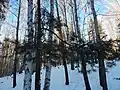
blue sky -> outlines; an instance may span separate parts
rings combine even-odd
[[[95,3],[96,12],[98,9],[98,13],[103,14],[105,14],[108,10],[106,7],[107,4],[103,1],[101,0],[97,1]]]
[[[10,0],[9,5],[10,5],[9,12],[11,13],[8,15],[8,18],[10,21],[13,21],[14,20],[16,21],[17,20],[17,17],[15,15],[17,15],[17,12],[18,12],[18,4],[17,3],[19,2],[17,0]],[[13,14],[13,13],[15,13]],[[16,14],[14,15],[14,14]]]
[[[8,15],[8,19],[11,21],[15,20],[16,22],[16,16],[12,14],[13,13],[17,15],[17,10],[15,8],[19,9],[18,8],[18,4],[15,3],[19,1],[15,0],[10,0],[10,7],[11,5],[10,10],[11,11],[13,12],[10,14]],[[104,2],[98,1],[96,1],[95,4],[96,11],[99,11],[96,13],[101,14],[105,14],[106,10],[107,12],[107,7],[106,9]],[[84,15],[82,13],[80,17]]]
[[[14,15],[13,14],[9,12],[9,16],[8,14],[6,21],[7,19],[7,22],[11,23],[12,25],[14,21],[15,23],[17,20],[16,16],[15,16],[16,14],[17,16],[18,8],[18,4],[15,4],[19,2],[16,0],[10,0],[10,11],[11,11],[15,14],[15,15]],[[105,13],[107,10],[107,8],[105,8],[104,4],[98,1],[96,2],[95,3],[96,12],[98,10],[97,14],[98,13],[101,14],[105,14]],[[81,14],[78,13],[78,16],[80,16],[83,23],[83,14],[79,13]],[[13,25],[16,26],[16,24]]]

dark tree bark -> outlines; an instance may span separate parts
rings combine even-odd
[[[74,56],[72,56],[71,61],[71,70],[74,70]]]
[[[36,51],[36,68],[35,81],[35,90],[41,90],[41,86],[40,82],[41,78],[40,76],[41,66],[42,55],[41,50],[41,39],[42,35],[41,26],[41,17],[40,10],[41,12],[40,7],[40,1],[42,0],[37,0],[37,27],[38,25],[37,32],[37,41],[36,48],[37,46]]]
[[[86,90],[91,90],[91,89],[88,78],[86,67],[86,60],[84,58],[84,51],[82,46],[80,50],[80,51],[77,52],[78,56],[80,55],[80,56],[82,63],[81,62],[82,67],[83,75],[86,88]],[[84,44],[81,42],[81,38],[80,31],[78,21],[77,11],[77,7],[76,0],[74,0],[74,7],[75,11],[74,9],[75,13],[75,24],[76,28],[75,26],[78,36],[78,43],[80,44]],[[78,61],[79,63],[79,58]]]
[[[19,0],[19,7],[18,12],[17,25],[16,32],[16,36],[15,49],[15,54],[14,65],[13,78],[13,89],[16,85],[16,73],[17,67],[16,67],[18,60],[18,56],[17,58],[18,52],[18,38],[19,28],[19,24],[20,14],[21,4],[21,0]]]
[[[77,8],[76,0],[74,0],[74,6],[75,18],[75,28],[78,35],[78,39],[80,43],[81,38],[79,26],[78,21]]]
[[[84,57],[84,52],[82,48],[80,51],[80,56],[82,63],[82,70],[85,84],[86,88],[86,90],[91,90],[91,89],[88,78],[86,67],[86,61]]]
[[[63,42],[59,42],[61,43],[62,50],[61,51],[63,62],[65,73],[65,80],[66,78],[65,83],[67,85],[69,85],[69,77],[68,73],[67,64],[65,58],[65,46]],[[58,4],[57,0],[56,1],[56,5],[57,15],[58,23],[57,24],[58,28],[57,28],[59,32],[60,37],[63,41],[62,31],[61,30],[61,25],[59,13]]]
[[[64,50],[62,54],[64,54],[62,56],[63,62],[65,73],[65,80],[66,78],[65,84],[68,85],[69,85],[69,78],[67,65],[64,55],[65,55],[64,52]]]
[[[81,44],[81,38],[79,26],[78,21],[77,8],[76,0],[72,0],[74,1],[74,9],[75,17],[74,15],[75,19],[75,29],[76,35],[79,37],[75,39],[78,40],[78,43]],[[79,53],[77,53],[77,58],[78,56],[77,63],[79,69]]]
[[[108,90],[106,78],[106,73],[104,61],[104,59],[103,55],[104,57],[103,52],[102,50],[99,50],[98,53],[99,67],[99,74],[100,84],[103,88],[103,90]]]
[[[99,67],[99,74],[100,84],[103,88],[103,90],[108,90],[106,76],[105,69],[104,60],[103,53],[102,46],[100,46],[101,42],[99,30],[98,25],[97,17],[96,12],[94,6],[94,0],[90,0],[91,6],[91,10],[93,14],[94,22],[95,29],[96,37],[96,41],[99,47],[98,48],[98,53]]]

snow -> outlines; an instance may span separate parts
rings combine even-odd
[[[70,71],[70,65],[68,65],[68,69],[70,81],[70,85],[65,85],[64,69],[63,66],[56,67],[52,67],[51,78],[51,83],[50,90],[85,90],[84,79],[83,81],[83,76],[80,72],[79,74],[77,69],[76,69],[72,71],[71,69]],[[116,66],[115,66],[111,68],[107,68],[107,73],[108,89],[111,90],[120,90],[120,85],[119,87],[120,80],[116,80],[115,78],[119,78],[120,76],[120,62],[118,62],[117,61]],[[23,83],[24,73],[20,74],[17,74],[17,86],[14,88],[12,88],[12,76],[8,76],[6,77],[0,78],[0,90],[23,90]],[[91,88],[93,90],[102,90],[102,89],[99,84],[98,70],[98,68],[96,72],[92,72],[88,74],[90,82]],[[45,72],[45,69],[42,69],[42,72],[41,77],[42,77],[41,81],[42,85],[41,84],[42,88],[41,86],[42,89],[44,85]],[[32,90],[34,90],[35,74],[35,72],[32,76]]]

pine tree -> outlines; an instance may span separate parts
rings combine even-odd
[[[99,30],[98,25],[97,17],[96,12],[94,6],[94,0],[90,0],[92,14],[93,14],[94,21],[94,25],[96,36],[96,40],[98,48],[98,53],[99,67],[99,74],[100,84],[103,88],[103,90],[108,90],[106,77],[105,68],[104,60],[103,53],[104,55],[102,48],[103,50],[102,44],[101,46],[102,43],[101,42]]]
[[[86,90],[91,90],[90,84],[88,78],[86,67],[86,62],[85,58],[84,49],[83,48],[85,47],[81,47],[81,49],[77,51],[78,57],[80,57],[81,61],[81,63],[83,74],[85,84],[86,88]],[[78,21],[77,8],[76,0],[74,0],[74,7],[75,11],[74,9],[75,13],[75,26],[78,36],[78,41],[79,45],[82,44],[84,44],[82,41],[81,37],[80,32]]]

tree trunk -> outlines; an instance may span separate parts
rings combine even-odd
[[[65,73],[65,80],[66,78],[65,83],[67,85],[69,85],[69,77],[68,73],[67,64],[65,58],[65,50],[64,52],[65,48],[64,50],[65,47],[63,42],[58,43],[60,44],[61,43],[62,50],[61,51],[63,62]],[[63,41],[63,38],[61,28],[60,16],[59,15],[58,4],[57,0],[56,1],[56,7],[57,11],[58,25],[57,24],[58,28],[57,28],[59,32],[60,37]]]
[[[25,66],[25,73],[24,82],[24,86],[23,90],[31,90],[32,76],[32,59],[31,61],[32,57],[32,55],[28,52],[30,51],[28,51],[25,56],[25,61],[26,59]]]
[[[3,23],[6,18],[9,7],[9,2],[11,1],[7,0],[0,0],[0,29],[1,31],[1,27]]]
[[[65,84],[68,85],[69,85],[69,80],[68,71],[67,64],[63,53],[63,62],[65,73],[65,80],[66,78]]]
[[[86,60],[84,58],[84,52],[82,48],[80,51],[80,56],[82,63],[82,70],[85,83],[86,89],[87,90],[91,90],[90,84],[88,78],[86,67]]]
[[[84,58],[84,53],[83,46],[80,50],[80,54],[78,51],[77,53],[79,57],[79,53],[80,55],[80,56],[82,63],[81,62],[82,67],[83,75],[86,88],[86,90],[91,90],[91,89],[88,78],[87,74],[86,65],[86,60]],[[78,21],[77,11],[77,7],[76,0],[74,0],[74,7],[75,11],[74,9],[75,13],[75,24],[76,28],[75,26],[78,36],[78,43],[80,44],[84,44],[81,42],[81,38],[80,31]],[[79,63],[79,58],[78,61]]]
[[[103,55],[102,46],[99,45],[101,42],[99,31],[97,17],[96,12],[94,6],[94,0],[90,0],[91,6],[91,10],[93,14],[94,22],[95,29],[96,37],[96,41],[99,47],[98,48],[98,53],[99,67],[99,74],[100,84],[103,88],[103,90],[108,90],[107,85],[106,75],[105,70],[104,60]],[[100,48],[100,49],[99,50],[99,48]]]
[[[66,8],[66,4],[65,0],[63,0],[63,2],[64,14],[65,26],[66,36],[68,42],[69,40],[69,31],[67,23],[67,17]]]
[[[19,4],[18,15],[17,22],[16,35],[16,41],[15,45],[16,43],[15,48],[15,54],[14,65],[13,78],[13,89],[16,85],[16,73],[17,67],[16,67],[18,59],[17,57],[18,53],[18,38],[19,28],[19,24],[20,14],[21,4],[21,0],[19,0]]]
[[[40,76],[41,66],[42,62],[41,64],[42,57],[42,53],[40,52],[42,52],[41,47],[41,39],[42,35],[41,26],[41,17],[40,10],[41,12],[40,7],[40,0],[37,0],[37,16],[36,17],[37,21],[36,19],[37,23],[37,31],[36,36],[37,34],[37,39],[36,48],[37,46],[36,51],[36,68],[35,81],[35,90],[41,90],[41,82],[40,84],[41,77]],[[35,42],[36,42],[36,41],[35,40]]]
[[[72,58],[71,61],[71,70],[74,70],[74,60],[73,59],[75,58]],[[73,57],[74,57],[74,56],[73,55]]]
[[[74,70],[74,64],[75,56],[74,52],[72,52],[70,53],[74,55],[72,56],[70,62],[71,60],[71,70]]]
[[[51,71],[51,64],[49,60],[46,66],[46,70],[45,79],[44,89],[42,90],[50,90],[49,87],[50,87],[50,83]]]
[[[104,62],[103,51],[99,51],[98,53],[99,57],[98,55],[99,65],[99,74],[100,84],[103,88],[103,90],[108,90],[106,78],[106,74]]]
[[[33,40],[33,33],[34,33],[33,29],[32,25],[33,27],[33,0],[28,0],[28,41],[26,49],[25,58],[25,70],[24,85],[23,90],[31,90],[32,75],[32,70],[33,56],[32,58],[33,52],[33,43],[34,45]]]
[[[76,0],[74,0],[74,7],[75,11],[74,9],[75,13],[75,28],[77,32],[78,36],[78,39],[80,43],[81,38],[79,26],[78,21],[77,8]]]
[[[51,62],[50,64],[51,60],[51,56],[52,54],[51,53],[52,49],[49,49],[49,57],[47,61],[46,70],[45,81],[44,86],[44,90],[50,90],[50,82],[51,78],[50,80],[51,76]],[[50,18],[49,29],[54,32],[54,0],[50,0]],[[49,37],[48,41],[50,42],[50,48],[52,48],[52,36],[53,36],[52,32],[49,32],[49,36],[47,37]]]
[[[98,57],[99,67],[99,78],[100,84],[103,88],[102,77],[102,67],[101,62],[101,58],[100,57],[102,56],[99,55],[100,53],[98,51]]]

